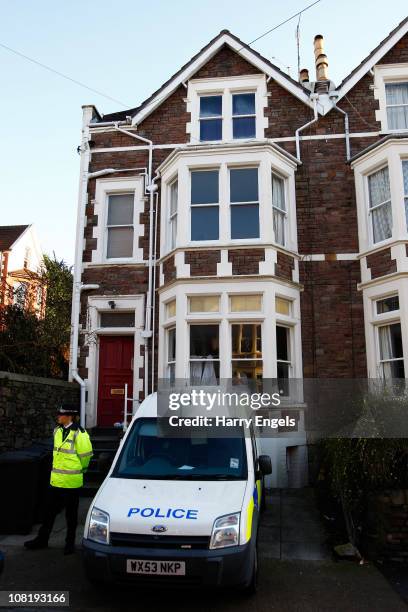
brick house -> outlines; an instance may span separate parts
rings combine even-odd
[[[46,296],[46,289],[41,281],[41,270],[43,257],[35,229],[32,225],[14,225],[10,226],[0,226],[0,309],[14,303],[42,318],[45,314]]]
[[[123,387],[126,382],[131,396],[141,399],[156,386],[158,378],[190,378],[195,384],[210,384],[220,377],[250,379],[408,377],[408,19],[404,21],[337,86],[329,78],[322,36],[315,37],[316,76],[309,80],[308,70],[302,70],[298,83],[225,29],[138,107],[102,116],[93,105],[83,107],[80,186],[79,191],[71,375],[82,384],[88,426],[108,426],[123,419]],[[305,439],[287,440],[273,451],[280,467],[275,483],[285,484],[285,462],[298,461],[304,451]]]

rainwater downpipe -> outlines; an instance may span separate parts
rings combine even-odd
[[[153,142],[146,138],[134,133],[119,127],[119,123],[115,123],[114,126],[116,130],[128,136],[144,142],[148,144],[149,148],[148,175],[148,181],[147,190],[149,194],[149,244],[148,267],[148,287],[146,300],[145,317],[145,328],[142,332],[141,335],[144,340],[144,354],[145,358],[144,369],[144,384],[145,398],[148,394],[149,372],[149,365],[148,344],[149,338],[152,338],[151,322],[152,320],[152,283],[153,261],[153,243],[154,199],[154,193],[158,189],[152,176]],[[155,367],[152,361],[152,369]],[[152,355],[153,353],[153,345],[152,347]]]
[[[338,93],[329,94],[329,97],[332,102],[333,108],[343,115],[344,117],[345,138],[346,142],[346,160],[349,161],[351,156],[350,145],[349,117],[347,112],[337,106],[336,101],[338,97]]]
[[[152,314],[152,358],[151,381],[151,389],[154,393],[154,368],[155,346],[155,328],[156,318],[155,314],[156,298],[156,277],[157,271],[156,267],[157,257],[157,241],[158,209],[158,194],[156,191],[155,196],[155,208],[154,231],[154,250],[153,283],[153,291]]]
[[[300,154],[300,132],[302,131],[314,123],[318,121],[318,115],[317,106],[318,94],[311,94],[310,98],[313,102],[314,118],[296,130],[295,134],[296,144],[296,156],[299,162],[301,161]]]

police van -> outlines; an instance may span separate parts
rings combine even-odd
[[[121,443],[108,474],[92,503],[86,520],[83,543],[83,553],[86,575],[91,581],[112,582],[126,581],[146,585],[235,587],[251,594],[256,588],[258,566],[257,553],[257,538],[261,507],[264,503],[263,477],[272,472],[270,456],[258,455],[254,431],[246,435],[242,427],[224,437],[164,437],[159,435],[157,413],[157,397],[154,393],[141,404]]]

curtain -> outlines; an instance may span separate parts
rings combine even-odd
[[[408,161],[404,161],[402,162],[403,172],[404,191],[405,199],[404,197],[405,203],[405,209],[406,221],[407,231],[408,229]]]
[[[273,211],[273,224],[275,239],[276,243],[283,245],[285,244],[285,214],[275,209]]]
[[[392,233],[392,216],[391,203],[387,203],[372,211],[373,235],[374,242],[376,243],[391,237]]]
[[[392,214],[388,166],[368,176],[370,208],[376,208],[372,212],[373,236],[375,243],[391,237],[392,233]]]
[[[395,83],[386,85],[386,95],[387,111],[388,127],[393,130],[398,129],[408,129],[408,83]]]
[[[393,359],[393,353],[391,332],[391,328],[388,324],[388,326],[379,327],[380,358],[382,360]],[[381,364],[382,365],[383,375],[384,378],[392,378],[392,362],[386,362]]]

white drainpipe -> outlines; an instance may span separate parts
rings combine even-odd
[[[334,109],[341,113],[344,117],[345,134],[346,146],[346,160],[349,161],[351,156],[350,145],[349,117],[347,112],[337,106],[338,93],[336,92],[329,93],[329,97],[332,102]]]
[[[311,94],[310,98],[313,102],[314,106],[314,118],[296,130],[295,134],[296,144],[296,156],[299,162],[301,161],[300,152],[300,132],[314,123],[318,120],[317,102],[318,98],[318,94]]]
[[[80,401],[80,425],[85,428],[86,382],[79,376],[78,369],[78,355],[79,333],[80,296],[83,290],[90,290],[99,289],[99,284],[79,284],[74,287],[73,298],[73,333],[71,351],[71,377],[78,382],[81,388]]]
[[[149,375],[148,341],[152,336],[152,331],[151,327],[152,317],[152,285],[153,257],[154,201],[154,194],[157,189],[155,182],[157,179],[152,177],[153,153],[153,141],[134,133],[119,127],[119,123],[115,123],[114,126],[116,130],[128,136],[144,142],[149,145],[148,180],[147,191],[149,194],[149,243],[148,268],[148,286],[145,311],[145,327],[141,335],[144,340],[145,350],[144,375],[144,391],[146,397],[148,392]],[[152,363],[152,371],[155,365]]]

